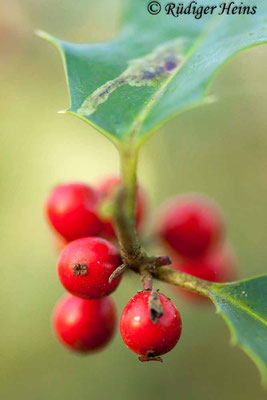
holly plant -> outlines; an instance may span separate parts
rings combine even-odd
[[[204,196],[182,195],[167,202],[152,235],[167,254],[150,254],[142,237],[140,228],[148,206],[144,189],[137,184],[136,171],[140,148],[156,129],[176,114],[210,101],[208,91],[215,74],[224,63],[239,52],[267,42],[267,3],[257,0],[257,13],[253,15],[242,14],[219,16],[204,15],[199,20],[185,14],[176,19],[162,12],[157,15],[150,15],[143,0],[124,0],[123,24],[117,38],[105,43],[79,44],[63,41],[42,32],[37,33],[58,48],[63,59],[70,95],[70,109],[61,112],[76,116],[97,129],[115,145],[119,153],[121,164],[121,175],[105,179],[95,187],[75,182],[58,186],[51,193],[46,204],[47,218],[53,229],[60,235],[62,251],[58,263],[59,279],[69,294],[60,301],[53,312],[55,333],[63,344],[76,351],[87,352],[102,348],[112,337],[116,323],[116,309],[110,294],[117,288],[125,273],[131,271],[140,275],[143,287],[127,304],[120,318],[120,331],[125,344],[139,356],[140,361],[162,361],[161,356],[173,349],[180,337],[182,325],[180,313],[171,300],[155,289],[155,279],[177,286],[176,293],[193,302],[208,303],[213,302],[231,330],[232,341],[241,347],[256,363],[264,380],[267,376],[267,275],[236,282],[238,273],[233,252],[226,243],[225,222],[217,205]],[[162,1],[162,11],[167,3]]]

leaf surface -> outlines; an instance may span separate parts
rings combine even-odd
[[[136,148],[158,127],[174,115],[189,108],[202,104],[209,100],[207,92],[214,75],[222,65],[234,55],[247,48],[265,43],[267,39],[267,2],[255,0],[257,11],[255,15],[218,15],[220,2],[216,1],[217,7],[213,15],[204,15],[200,20],[191,15],[181,15],[177,18],[166,14],[165,7],[168,1],[161,1],[162,11],[157,15],[150,15],[147,10],[147,2],[143,0],[123,0],[124,10],[123,24],[119,36],[115,39],[105,43],[79,44],[59,40],[43,32],[38,33],[55,44],[63,57],[69,89],[71,105],[67,112],[75,115],[89,123],[103,133],[119,147],[132,145]],[[210,0],[203,0],[201,4],[210,5]],[[186,0],[185,5],[191,3]]]
[[[267,274],[266,276],[258,277],[234,283],[226,284],[211,284],[209,288],[211,297],[215,304],[218,312],[222,315],[230,329],[231,333],[232,342],[242,348],[254,361],[258,367],[262,375],[263,381],[267,383]]]

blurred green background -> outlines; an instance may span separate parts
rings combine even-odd
[[[65,400],[94,398],[99,399],[148,399],[249,400],[260,400],[265,398],[257,369],[243,352],[229,345],[229,332],[222,319],[214,311],[213,307],[193,307],[180,301],[169,287],[163,290],[173,298],[181,311],[183,320],[183,335],[175,350],[164,357],[164,363],[139,363],[136,356],[124,346],[119,334],[107,349],[95,355],[82,357],[68,352],[55,341],[50,326],[50,315],[54,304],[64,292],[57,279],[56,266],[57,255],[53,247],[53,239],[43,216],[43,203],[50,189],[57,183],[72,180],[82,180],[94,183],[103,175],[117,173],[119,165],[115,148],[100,134],[78,119],[55,113],[69,105],[61,60],[55,49],[33,35],[33,30],[39,28],[65,39],[76,41],[92,41],[105,40],[115,35],[119,17],[118,1],[58,0],[1,0],[0,25],[0,225],[1,279],[0,302],[0,398],[7,400]],[[266,272],[267,244],[266,214],[267,192],[266,65],[267,61],[266,46],[261,46],[240,55],[230,62],[216,79],[211,92],[219,98],[216,103],[190,111],[172,120],[151,139],[142,150],[139,169],[139,180],[147,188],[151,203],[150,223],[153,223],[153,213],[166,198],[179,192],[198,191],[213,197],[223,209],[228,223],[228,235],[239,260],[240,274],[243,278]],[[140,288],[138,277],[129,274],[124,280],[115,295],[120,313],[128,299]]]

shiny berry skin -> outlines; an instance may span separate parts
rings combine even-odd
[[[228,246],[223,246],[215,249],[199,259],[186,259],[174,262],[171,267],[182,272],[192,275],[198,278],[212,282],[222,283],[236,280],[238,275],[235,255],[232,249]],[[204,297],[179,288],[174,288],[177,290],[187,298],[191,300],[209,300]]]
[[[70,183],[57,186],[51,193],[46,204],[46,211],[47,217],[50,223],[55,230],[68,241],[74,240],[83,237],[90,236],[94,236],[98,234],[102,228],[101,222],[96,212],[96,208],[98,197],[97,193],[88,185],[81,183]]]
[[[120,330],[122,338],[125,343],[131,350],[140,355],[154,357],[162,355],[170,351],[176,344],[180,338],[182,326],[180,314],[173,303],[162,294],[159,292],[159,296],[163,309],[163,316],[159,317],[157,322],[153,323],[150,318],[149,307],[149,299],[151,292],[145,292],[137,293],[127,304],[122,313],[120,321]]]
[[[120,256],[115,246],[110,242],[102,238],[91,237],[74,240],[64,248],[59,258],[58,265],[58,273],[60,281],[67,291],[77,296],[90,299],[99,298],[108,295],[114,291],[121,280],[121,276],[115,278],[110,284],[108,280],[110,276],[121,263]]]
[[[100,299],[91,300],[83,299],[67,294],[59,301],[54,310],[52,319],[55,333],[62,344],[71,349],[78,352],[88,352],[98,350],[108,344],[114,334],[116,327],[116,309],[115,304],[111,297],[107,297]]]
[[[109,177],[101,182],[98,186],[97,190],[98,190],[99,197],[100,201],[99,200],[100,207],[103,203],[107,204],[113,201],[116,190],[120,184],[120,179],[117,177]],[[146,197],[144,191],[138,187],[136,201],[136,224],[139,228],[145,216],[146,210]],[[103,226],[102,228],[101,235],[108,238],[115,238],[115,231],[112,222],[110,218],[104,218],[103,216],[102,221]]]
[[[193,258],[201,256],[221,241],[224,235],[224,222],[220,211],[213,202],[201,196],[187,195],[175,198],[170,205],[165,210],[160,222],[159,232],[160,236],[164,243],[168,244],[170,248],[183,257]]]

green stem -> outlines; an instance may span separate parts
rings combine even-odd
[[[123,149],[120,154],[121,168],[121,187],[117,194],[117,198],[114,219],[116,232],[120,247],[122,257],[124,264],[130,266],[134,265],[135,266],[139,265],[143,262],[144,254],[139,241],[136,230],[135,212],[136,206],[136,177],[137,153],[127,149]]]
[[[183,273],[172,269],[167,267],[160,267],[152,272],[153,277],[159,280],[188,290],[195,293],[209,297],[209,288],[212,284],[210,282],[202,280],[188,274]]]
[[[145,289],[152,288],[152,277],[164,282],[169,283],[205,296],[209,296],[209,290],[210,282],[203,281],[190,275],[179,272],[163,266],[168,264],[172,261],[167,257],[151,257],[147,256],[139,241],[136,230],[135,212],[136,208],[136,172],[138,153],[127,148],[122,150],[120,154],[121,168],[121,186],[117,193],[116,203],[114,216],[115,228],[120,247],[121,254],[123,262],[123,267],[120,267],[117,272],[119,273],[126,268],[130,268],[141,275],[143,285]]]
[[[129,149],[123,149],[120,154],[121,170],[122,186],[125,193],[124,212],[127,217],[132,221],[135,221],[136,197],[136,173],[137,167],[138,153]]]

